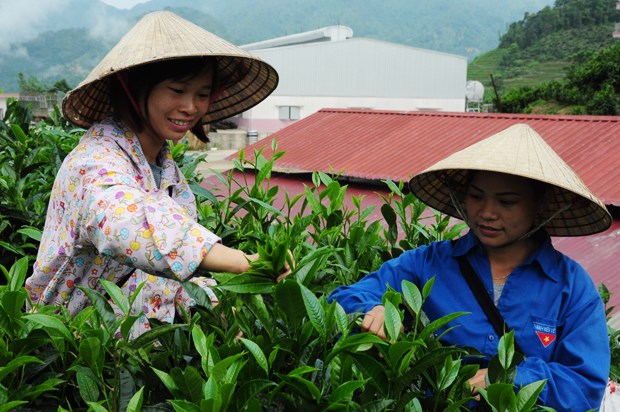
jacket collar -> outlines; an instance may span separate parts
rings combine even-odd
[[[553,248],[550,237],[543,230],[538,232],[535,236],[540,236],[540,246],[521,264],[524,265],[536,264],[546,276],[557,282],[559,279],[558,268],[556,256],[557,251]],[[486,254],[482,245],[478,238],[477,238],[470,229],[467,234],[457,240],[454,244],[452,252],[453,257],[468,255],[474,256],[477,258],[482,258],[487,259]]]

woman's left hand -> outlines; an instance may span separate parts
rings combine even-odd
[[[480,400],[479,388],[486,389],[486,382],[487,368],[479,369],[473,377],[468,380],[469,384],[472,389],[472,394],[477,398],[475,399]]]
[[[287,250],[288,255],[290,259],[289,259],[285,260],[284,265],[284,271],[276,277],[276,282],[279,282],[284,279],[289,275],[292,273],[292,269],[291,265],[295,266],[295,262],[294,257],[291,251]],[[289,264],[289,260],[290,260],[291,264]]]

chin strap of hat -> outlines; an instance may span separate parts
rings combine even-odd
[[[544,220],[536,226],[515,241],[519,241],[528,238],[533,234],[542,228],[548,223],[561,213],[562,213],[569,209],[573,206],[573,202],[570,202],[559,209],[555,212],[549,217]]]
[[[451,201],[453,205],[461,219],[462,220],[468,225],[466,226],[470,226],[467,218],[466,217],[466,213],[463,211],[462,206],[456,195],[453,191],[451,187],[448,187],[448,190]]]
[[[124,71],[120,72],[116,72],[116,76],[132,106],[138,115],[138,116],[142,117],[142,115],[138,105],[137,104],[133,96],[130,91],[126,81],[127,73]]]
[[[144,127],[157,136],[158,134],[151,126],[146,120],[143,114],[135,100],[134,97],[130,91],[126,81],[127,73],[124,71],[116,73],[117,78],[137,115],[141,119],[144,124]]]

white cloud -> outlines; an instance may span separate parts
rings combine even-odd
[[[0,16],[2,16],[2,24],[0,24],[0,54],[8,53],[11,49],[11,45],[17,42],[23,42],[35,38],[46,19],[48,14],[68,4],[70,0],[31,0],[27,1],[13,0],[0,0]]]
[[[96,39],[97,39],[107,46],[112,47],[131,27],[135,23],[124,19],[101,18],[100,14],[99,16],[92,16],[91,21],[93,22],[88,26],[88,35]]]
[[[129,9],[138,4],[147,2],[150,0],[100,0],[105,3],[120,9]]]

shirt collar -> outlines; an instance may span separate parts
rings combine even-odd
[[[128,154],[132,160],[141,170],[151,172],[150,167],[142,150],[137,134],[132,131],[121,119],[111,116],[102,119],[101,123],[111,125],[115,129],[111,136],[123,151]],[[183,179],[173,159],[169,144],[166,140],[158,156],[161,162],[162,174],[161,188],[163,189],[171,185],[178,185]]]
[[[551,279],[557,282],[559,278],[557,263],[555,257],[555,250],[552,245],[550,237],[543,231],[537,236],[540,236],[540,245],[526,260],[523,265],[537,264],[543,273]],[[477,257],[484,257],[486,260],[486,254],[478,238],[470,230],[462,237],[455,241],[451,256],[456,257],[466,255],[473,255]]]

